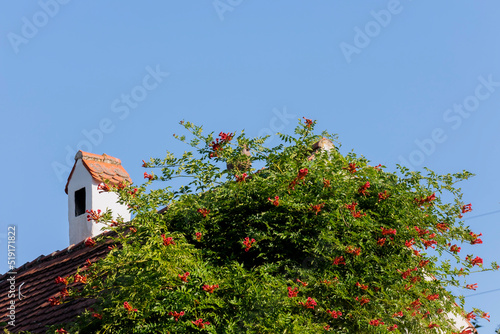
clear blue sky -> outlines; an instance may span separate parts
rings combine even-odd
[[[8,224],[17,224],[17,258],[19,265],[68,246],[67,199],[64,188],[75,151],[80,149],[117,156],[136,182],[142,182],[141,159],[163,157],[166,149],[181,153],[185,148],[171,136],[182,131],[178,123],[182,118],[203,125],[211,132],[244,130],[250,135],[292,131],[298,118],[304,116],[318,120],[317,129],[339,134],[344,154],[352,149],[376,163],[382,163],[392,170],[398,162],[419,170],[426,166],[440,173],[468,170],[478,175],[462,185],[465,203],[472,203],[473,211],[466,221],[474,231],[482,232],[484,244],[475,247],[473,251],[487,262],[500,259],[499,197],[500,82],[499,3],[492,0],[443,2],[429,1],[284,1],[214,0],[198,1],[96,1],[42,0],[3,3],[0,7],[0,78],[1,170],[2,180],[0,228],[0,272],[7,272],[6,237]],[[479,284],[477,292],[465,292],[468,308],[476,305],[491,313],[491,324],[485,323],[479,333],[491,333],[500,322],[500,291],[478,294],[499,288],[500,272],[474,275],[470,280]],[[463,252],[473,253],[469,247],[463,247]],[[279,141],[272,136],[271,145]]]

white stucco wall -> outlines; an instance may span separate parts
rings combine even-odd
[[[125,221],[129,221],[131,216],[126,205],[118,204],[118,195],[113,192],[99,192],[98,186],[101,182],[94,180],[91,187],[92,191],[92,208],[96,210],[100,209],[103,213],[108,209],[112,210],[113,218],[116,220],[120,215]],[[93,223],[92,234],[96,235],[101,233],[100,229],[105,225]]]

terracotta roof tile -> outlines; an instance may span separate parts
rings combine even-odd
[[[84,166],[89,172],[94,180],[100,182],[104,182],[105,180],[109,180],[111,184],[118,184],[125,181],[132,182],[129,175],[121,164],[121,160],[117,158],[105,154],[99,155],[79,150],[75,157],[75,164],[70,174],[65,188],[65,192],[68,193],[68,185],[73,175],[76,164],[76,160],[81,159]]]
[[[48,325],[56,324],[71,321],[86,308],[93,304],[93,300],[84,299],[76,300],[56,306],[51,306],[47,299],[58,294],[62,286],[55,283],[55,277],[73,275],[78,267],[83,267],[87,259],[93,262],[106,256],[109,251],[108,246],[112,241],[108,239],[104,242],[99,244],[92,248],[85,247],[84,241],[46,256],[42,256],[12,271],[17,272],[15,276],[16,297],[15,302],[15,327],[6,326],[12,332],[29,331],[35,333],[44,333]],[[1,293],[0,298],[0,314],[2,321],[8,322],[8,306],[12,299],[8,297],[8,293]],[[12,276],[8,273],[0,276],[0,291],[9,292],[10,282],[6,280]],[[19,301],[18,290],[20,285],[23,298]]]

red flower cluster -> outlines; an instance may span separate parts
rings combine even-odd
[[[203,290],[209,293],[213,293],[216,288],[219,288],[219,285],[217,284],[213,285],[203,285]]]
[[[476,314],[475,316],[474,311],[472,311],[467,314],[465,316],[467,320],[476,319]]]
[[[85,246],[89,247],[93,247],[96,243],[92,238],[89,237],[85,239]]]
[[[220,137],[222,142],[227,142],[231,141],[234,135],[233,133],[226,133],[220,132],[219,135]]]
[[[203,319],[199,318],[201,319],[199,319],[195,321],[191,321],[194,325],[202,329],[206,327],[204,326],[210,325],[210,322],[203,322]]]
[[[66,287],[60,290],[60,292],[61,296],[65,297],[69,296],[69,292]]]
[[[433,295],[429,295],[425,297],[430,301],[431,301],[435,300],[439,298],[439,294],[431,294]]]
[[[428,326],[429,329],[430,327],[430,329],[439,327],[440,326],[434,323],[430,323]]]
[[[478,284],[476,283],[472,284],[467,284],[466,287],[468,289],[474,290],[474,292],[477,288]]]
[[[175,242],[173,241],[173,237],[166,237],[165,234],[161,234],[161,236],[163,240],[163,245],[167,246],[170,245],[175,245]]]
[[[87,282],[87,276],[82,276],[78,274],[75,274],[74,277],[74,283],[81,283],[86,284]]]
[[[342,312],[340,311],[335,311],[327,310],[326,312],[332,316],[333,318],[337,319],[338,317],[342,316]]]
[[[98,220],[102,217],[100,215],[101,211],[99,208],[97,211],[91,210],[86,210],[87,214],[88,213],[87,217],[87,221],[89,221],[94,220],[97,224]]]
[[[389,235],[391,234],[396,235],[396,232],[398,232],[394,229],[389,228],[387,229],[383,227],[381,227],[382,231],[382,234],[385,235]]]
[[[458,247],[455,243],[455,245],[451,246],[450,251],[455,253],[455,254],[459,252],[460,252],[461,248],[462,247]]]
[[[359,300],[357,296],[355,299],[355,300],[360,302],[361,305],[368,304],[366,303],[370,302],[370,300],[364,297],[363,297],[360,299]]]
[[[153,174],[149,174],[145,172],[144,173],[144,178],[147,179],[151,180],[155,177],[154,176]]]
[[[471,245],[477,244],[481,244],[483,243],[481,239],[479,239],[479,236],[482,236],[482,233],[478,234],[476,234],[472,232],[468,233],[473,237],[474,240],[471,241]]]
[[[358,193],[359,193],[364,196],[368,195],[367,194],[367,189],[370,188],[370,182],[367,181],[365,184],[358,189]]]
[[[357,286],[362,289],[365,290],[369,289],[368,288],[368,286],[366,285],[361,284],[358,282],[357,281],[356,286]]]
[[[379,246],[383,246],[385,244],[386,238],[381,238],[377,240],[377,243]]]
[[[323,181],[323,185],[325,188],[329,188],[331,185],[331,183],[330,185],[331,181],[327,179],[324,179]]]
[[[242,241],[243,245],[247,248],[245,248],[245,252],[248,252],[249,250],[252,246],[252,244],[256,242],[256,240],[252,238],[250,241],[249,237],[247,237]]]
[[[288,297],[291,298],[296,297],[299,291],[298,292],[298,288],[296,288],[296,287],[292,289],[291,287],[287,287],[288,289]]]
[[[183,311],[179,312],[173,311],[175,312],[169,312],[169,315],[173,316],[176,322],[177,321],[178,321],[181,316],[184,316],[185,312]]]
[[[468,204],[464,205],[463,204],[461,211],[462,213],[466,213],[472,211],[471,203]]]
[[[121,181],[115,186],[119,189],[124,189],[127,185],[125,182]]]
[[[424,198],[419,199],[415,198],[415,202],[416,201],[418,205],[431,204],[431,202],[435,200],[436,198],[435,193],[433,193],[433,194]]]
[[[203,217],[206,217],[210,212],[211,211],[205,208],[200,208],[196,211],[200,213],[201,213]]]
[[[403,315],[404,315],[402,311],[400,311],[398,312],[393,314],[392,317],[403,317]]]
[[[267,199],[271,202],[271,204],[275,206],[279,206],[279,196],[275,196],[274,200],[270,198]]]
[[[355,248],[352,246],[348,246],[346,250],[347,252],[356,256],[359,256],[361,251],[361,248]]]
[[[419,267],[422,268],[426,266],[430,261],[431,260],[421,260],[419,263]]]
[[[208,146],[211,147],[213,151],[209,156],[210,158],[217,157],[218,157],[219,152],[223,150],[222,145],[232,140],[232,139],[234,135],[233,133],[226,133],[220,132],[219,135],[220,138],[216,138],[216,141],[212,141],[212,143]]]
[[[405,241],[405,246],[409,248],[413,248],[412,247],[415,242],[414,243],[414,238],[410,239],[412,240]]]
[[[419,270],[415,267],[416,268],[412,268],[408,269],[401,274],[403,279],[404,279],[408,278],[411,274],[412,271],[416,271]]]
[[[235,175],[237,182],[245,182],[245,181],[248,177],[247,173],[243,173],[241,176],[237,175]]]
[[[390,326],[387,327],[388,332],[389,331],[393,331],[397,329],[398,327],[395,323],[394,325]]]
[[[381,200],[385,200],[390,197],[390,193],[389,195],[386,190],[382,193],[383,192],[379,193],[378,194],[378,202],[383,201]]]
[[[64,333],[62,334],[70,333],[65,330],[66,329],[60,328],[62,329],[58,329],[57,328],[56,333]]]
[[[375,326],[384,325],[384,322],[380,319],[374,319],[370,321],[369,324],[370,325]]]
[[[290,182],[289,188],[294,189],[295,185],[299,182],[298,181],[304,180],[305,177],[308,173],[308,169],[306,168],[304,168],[299,170],[298,174],[291,183]]]
[[[92,316],[98,319],[102,319],[103,318],[101,314],[97,313],[92,313]]]
[[[489,320],[490,316],[489,313],[483,313],[481,316],[481,318],[483,318],[487,320],[489,322],[490,322],[490,318]]]
[[[408,310],[413,309],[417,310],[416,309],[420,308],[421,304],[420,300],[418,299],[417,299],[411,303],[410,304],[410,308],[409,306]]]
[[[308,119],[304,117],[302,118],[305,120],[305,124],[308,129],[310,129],[313,124],[313,121],[310,119]]]
[[[346,265],[345,261],[343,256],[339,256],[339,257],[334,258],[333,265],[342,265],[340,264]]]
[[[324,203],[320,203],[322,204],[312,205],[312,210],[317,212],[314,213],[317,215],[321,210],[324,205]]]
[[[55,279],[55,283],[57,284],[61,284],[59,283],[66,285],[68,285],[67,277],[63,278],[59,276]]]
[[[483,263],[483,262],[482,258],[481,258],[477,256],[475,257],[477,258],[472,259],[468,256],[467,255],[466,260],[470,262],[472,266],[477,265],[482,265]]]
[[[306,308],[314,309],[314,308],[317,304],[315,300],[313,298],[309,297],[308,297],[306,302],[300,302],[297,304],[304,306]]]
[[[123,303],[125,309],[129,312],[137,312],[138,310],[133,308],[126,300],[124,303],[124,305]]]
[[[434,250],[435,248],[435,246],[433,245],[437,245],[437,241],[430,239],[432,240],[427,240],[421,239],[421,240],[424,245],[426,250],[429,247],[433,248]]]
[[[97,188],[97,190],[100,190],[99,193],[106,192],[108,192],[112,189],[105,183],[100,183]]]
[[[437,229],[441,232],[447,232],[445,231],[449,230],[449,228],[447,224],[445,223],[438,223],[436,226]]]
[[[49,302],[51,306],[53,306],[60,305],[62,301],[61,302],[61,298],[58,298],[52,297],[48,299]]]
[[[202,235],[202,233],[201,232],[197,232],[195,233],[197,241],[201,241]]]
[[[179,274],[178,273],[178,277],[182,280],[180,281],[187,282],[188,282],[188,277],[190,274],[189,272],[185,272],[183,275]]]
[[[347,169],[348,171],[349,172],[353,174],[357,172],[357,168],[358,168],[355,163],[349,163],[348,167],[343,167],[343,169]]]
[[[429,233],[429,232],[430,231],[421,229],[417,226],[414,226],[414,227],[417,232],[420,238],[421,237],[422,237]]]
[[[356,206],[359,204],[356,202],[352,202],[352,204],[346,204],[346,207],[351,213],[354,218],[360,218],[367,215],[366,214],[366,213],[361,214],[361,212],[360,211],[356,211]]]
[[[356,207],[359,204],[356,202],[352,202],[352,204],[346,204],[345,207],[352,212],[353,211],[355,211]]]

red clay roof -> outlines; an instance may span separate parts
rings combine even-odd
[[[121,164],[121,160],[117,158],[104,154],[100,155],[86,152],[79,150],[75,157],[75,164],[70,174],[65,188],[65,192],[68,193],[68,186],[76,166],[76,160],[81,159],[84,166],[89,172],[94,180],[100,182],[104,182],[105,180],[109,180],[111,185],[126,181],[131,183],[131,178]]]
[[[64,277],[75,274],[77,267],[83,267],[88,259],[92,262],[104,257],[109,251],[108,246],[113,241],[107,238],[106,242],[97,243],[94,247],[90,248],[84,245],[84,241],[60,251],[55,252],[47,256],[42,256],[12,271],[17,272],[16,275],[5,274],[0,277],[0,301],[0,322],[10,322],[8,310],[11,300],[15,300],[15,328],[7,324],[6,328],[12,332],[29,331],[35,333],[44,333],[47,326],[71,321],[86,308],[93,304],[93,301],[88,299],[76,300],[52,307],[48,301],[50,297],[58,296],[63,285],[54,283],[58,276]],[[15,275],[15,298],[9,298],[10,282],[6,280],[10,278]],[[18,290],[20,286],[23,298],[19,301]]]

